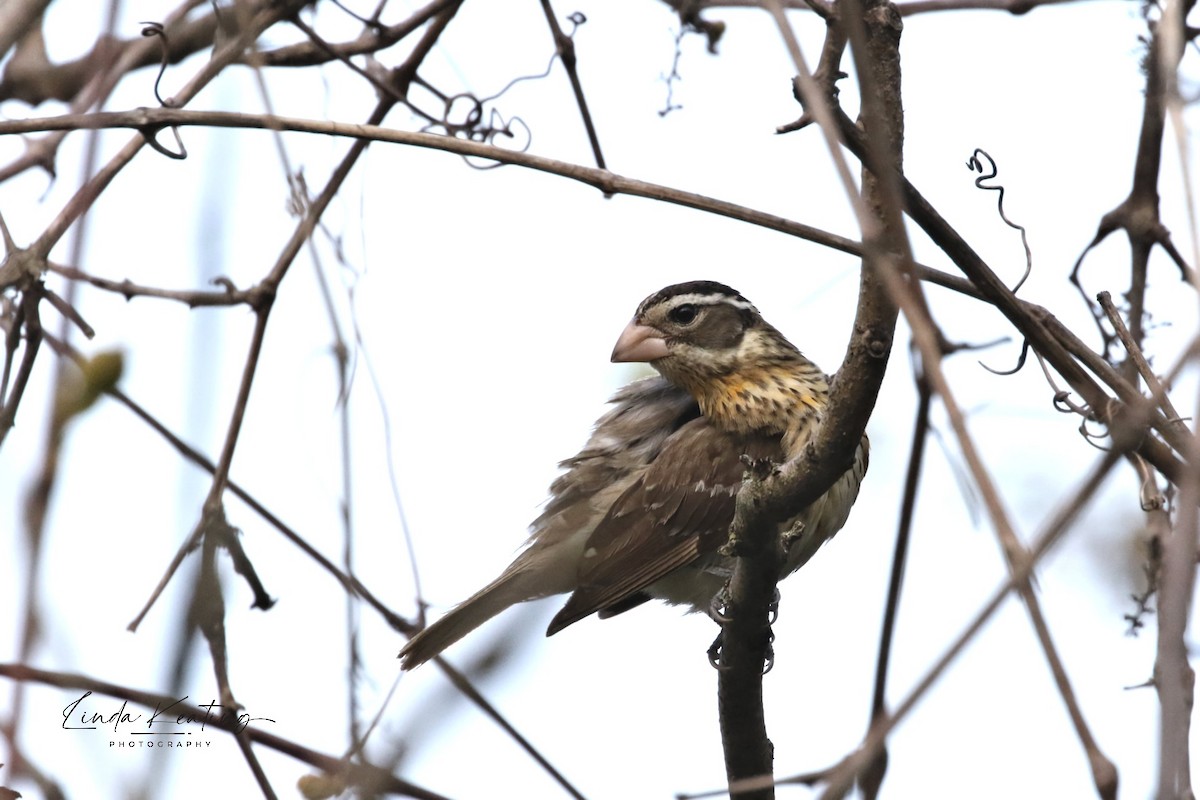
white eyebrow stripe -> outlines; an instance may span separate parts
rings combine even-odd
[[[736,308],[752,311],[758,313],[756,308],[748,301],[726,295],[715,296],[708,293],[689,293],[671,297],[671,304],[675,306],[684,304],[701,305],[707,305],[728,304]]]

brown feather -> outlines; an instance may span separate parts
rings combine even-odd
[[[669,435],[700,414],[697,403],[690,395],[658,376],[629,383],[612,397],[613,408],[601,417],[583,450],[560,464],[566,472],[554,481],[545,511],[533,522],[529,545],[492,583],[458,605],[409,641],[401,650],[402,667],[409,670],[429,659],[514,603],[571,591],[576,586],[576,564],[587,536],[610,505],[658,455]]]
[[[589,537],[580,567],[579,585],[548,628],[547,636],[597,611],[619,606],[674,570],[711,555],[726,541],[745,467],[740,457],[744,454],[756,459],[782,460],[783,454],[780,435],[732,434],[713,425],[707,418],[696,418],[669,437],[648,470],[620,496]]]
[[[564,472],[551,485],[549,499],[542,514],[531,524],[530,542],[540,539],[558,540],[579,529],[594,512],[592,505],[605,490],[626,483],[632,475],[655,459],[669,435],[700,414],[698,404],[688,393],[658,376],[632,381],[617,391],[609,401],[614,407],[598,420],[591,436],[579,453],[559,463]]]

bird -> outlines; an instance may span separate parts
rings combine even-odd
[[[488,620],[517,603],[562,594],[570,596],[548,626],[547,637],[594,613],[603,619],[623,613],[653,598],[713,615],[733,568],[733,559],[718,552],[726,540],[748,463],[782,463],[798,455],[815,436],[828,406],[831,379],[780,333],[737,291],[717,281],[697,280],[668,286],[646,297],[617,339],[611,362],[646,362],[659,374],[633,381],[616,392],[580,452],[562,462],[543,512],[532,522],[526,546],[497,578],[412,637],[400,650],[401,669],[410,670],[436,656]],[[779,529],[786,550],[781,578],[799,569],[845,524],[868,466],[869,442],[864,433],[851,466],[826,493]]]

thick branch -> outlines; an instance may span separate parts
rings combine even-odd
[[[730,532],[730,548],[738,557],[730,588],[730,623],[724,626],[719,696],[727,775],[731,783],[772,772],[772,751],[762,718],[762,675],[767,615],[781,563],[778,526],[826,492],[852,465],[879,392],[891,350],[897,311],[879,271],[892,268],[892,254],[903,250],[903,231],[894,224],[901,212],[871,176],[864,174],[863,203],[871,217],[863,220],[865,248],[854,328],[841,369],[834,381],[821,428],[803,454],[764,479],[747,481],[739,494],[736,513]],[[903,132],[900,108],[899,19],[890,3],[871,2],[860,11],[867,36],[858,67],[864,88],[863,125],[892,163],[888,175],[900,171]],[[738,797],[774,797],[770,786],[734,794]]]

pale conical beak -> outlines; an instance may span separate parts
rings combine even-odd
[[[657,329],[631,321],[620,334],[611,356],[611,362],[648,362],[666,357],[669,353],[665,340]]]

